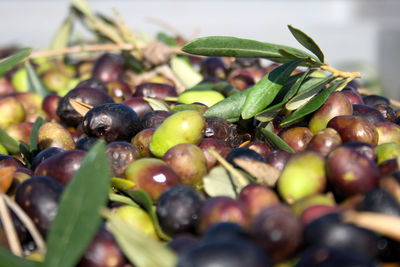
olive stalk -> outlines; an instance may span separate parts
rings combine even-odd
[[[4,199],[4,194],[0,194],[0,216],[1,220],[7,239],[9,245],[12,252],[16,255],[21,257],[23,253],[22,252],[22,248],[20,243],[13,223],[12,222],[11,216],[7,206]]]

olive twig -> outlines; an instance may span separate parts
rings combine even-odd
[[[47,249],[46,244],[41,235],[32,221],[26,213],[16,204],[6,195],[3,195],[5,201],[9,207],[13,211],[28,230],[32,237],[38,248],[38,252],[44,255]]]
[[[332,67],[329,65],[322,65],[321,64],[320,69],[326,71],[331,72],[333,76],[345,78],[360,78],[361,76],[360,72],[347,72],[341,71],[337,69]]]
[[[63,49],[47,50],[33,52],[28,58],[32,59],[44,57],[54,57],[65,54],[81,53],[88,52],[114,51],[118,50],[123,51],[129,51],[136,47],[132,44],[126,43],[114,44],[111,43],[107,44],[103,44],[81,45],[71,46]],[[188,55],[188,53],[183,52],[180,47],[170,47],[171,51],[176,54]],[[142,48],[148,45],[137,45]]]
[[[14,254],[18,256],[22,256],[23,254],[21,245],[19,240],[13,223],[7,206],[4,199],[4,194],[0,194],[0,217],[7,239],[10,249]]]

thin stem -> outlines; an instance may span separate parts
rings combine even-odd
[[[118,44],[101,44],[85,45],[81,45],[73,46],[61,49],[51,50],[38,51],[31,53],[29,58],[33,59],[43,57],[53,57],[66,54],[80,53],[89,52],[112,51],[118,50],[122,50],[129,51],[135,48],[134,44],[124,43]],[[186,55],[190,55],[182,51],[180,47],[170,47],[172,53]],[[138,48],[143,48],[148,45],[140,45],[139,43]]]
[[[28,230],[32,237],[38,248],[39,253],[44,254],[46,251],[46,244],[44,240],[34,224],[27,214],[14,202],[6,195],[3,195],[5,201],[9,207],[18,217],[23,224]]]
[[[0,216],[8,242],[11,251],[16,255],[21,257],[23,254],[21,245],[19,240],[13,223],[8,209],[4,199],[4,194],[0,194]]]
[[[330,72],[335,76],[345,78],[360,78],[361,76],[360,72],[347,72],[341,71],[328,65],[321,65],[320,68],[322,70]]]

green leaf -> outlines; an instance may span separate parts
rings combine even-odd
[[[24,63],[27,71],[28,80],[29,90],[38,94],[44,97],[51,93],[42,82],[36,73],[34,69],[31,64],[28,61]]]
[[[210,170],[210,171],[207,175],[203,177],[204,190],[208,196],[212,197],[217,196],[228,196],[234,198],[236,198],[244,186],[232,175],[225,168],[221,166],[217,166]]]
[[[164,101],[159,99],[148,97],[143,97],[144,100],[147,101],[152,109],[153,110],[159,110],[170,111],[169,105]]]
[[[223,36],[212,36],[208,37],[202,37],[189,42],[181,50],[188,53],[199,55],[210,56],[241,57],[246,58],[264,58],[283,63],[292,60],[279,53],[279,49],[284,49],[293,54],[302,56],[312,58],[317,62],[321,63],[316,57],[301,50],[292,47],[262,42],[247,39]]]
[[[313,85],[309,87],[305,90],[302,90],[302,88],[299,89],[298,94],[289,101],[287,102],[285,106],[287,110],[295,110],[306,104],[313,97],[327,84],[335,79],[335,77],[331,76],[324,78],[312,78],[313,80],[318,82],[311,84]]]
[[[27,260],[23,258],[17,256],[13,254],[3,246],[0,246],[0,267],[32,267],[39,266],[40,263],[38,262]]]
[[[34,123],[30,136],[30,151],[35,154],[37,150],[37,138],[39,129],[45,122],[45,121],[42,117],[38,117]]]
[[[245,90],[244,90],[234,94],[226,98],[210,107],[204,114],[205,116],[210,117],[218,117],[223,118],[231,122],[238,121],[240,118],[241,110],[244,104],[250,88]]]
[[[173,72],[182,83],[186,89],[194,86],[200,82],[203,78],[203,77],[200,73],[196,71],[190,63],[182,57],[178,56],[176,56],[171,59],[170,64],[171,68]]]
[[[19,145],[17,141],[7,134],[7,132],[0,128],[0,143],[6,148],[9,153],[14,154],[18,153],[19,151]]]
[[[123,190],[123,192],[133,199],[132,200],[138,204],[147,211],[151,218],[157,234],[161,239],[166,240],[171,240],[171,237],[164,233],[161,228],[159,224],[158,218],[155,212],[155,207],[153,206],[153,202],[149,195],[143,190],[141,189],[137,189],[139,190]]]
[[[295,153],[295,151],[284,141],[277,135],[271,131],[264,128],[259,128],[261,132],[265,138],[268,143],[276,149],[279,149],[287,151],[291,153]]]
[[[331,93],[344,83],[347,81],[343,80],[332,85],[315,96],[306,104],[291,114],[286,118],[282,121],[280,125],[283,127],[315,111],[324,104],[327,99]]]
[[[102,220],[99,211],[107,202],[110,183],[110,175],[108,159],[106,154],[104,141],[99,141],[93,146],[85,156],[78,171],[76,173],[65,189],[61,197],[57,214],[51,225],[48,235],[47,242],[48,250],[45,259],[43,263],[43,267],[70,267],[75,266],[83,254],[99,227]]]
[[[158,41],[160,41],[169,46],[177,46],[178,44],[175,38],[174,37],[167,34],[163,32],[159,32],[156,37]]]
[[[261,80],[251,87],[243,106],[241,116],[242,114],[243,119],[248,119],[252,117],[269,105],[273,101],[280,90],[287,81],[294,69],[298,66],[299,62],[297,61],[290,61],[278,67],[271,72],[264,76]]]
[[[168,248],[165,244],[147,236],[140,232],[128,226],[116,215],[107,210],[103,210],[103,215],[107,220],[107,228],[111,231],[117,242],[126,256],[135,266],[152,267],[175,267],[178,260],[178,257],[175,252]]]
[[[139,207],[139,205],[130,198],[123,195],[112,193],[110,193],[109,196],[109,200],[113,202],[116,202],[132,206]]]
[[[29,168],[31,167],[31,164],[33,160],[33,156],[31,151],[29,145],[22,141],[20,141],[19,148],[19,152],[22,157],[23,160],[26,166]]]
[[[85,15],[87,16],[91,16],[93,15],[88,4],[86,0],[71,0],[69,1],[72,6],[81,12]]]
[[[30,54],[31,54],[32,50],[31,48],[25,48],[5,58],[0,61],[0,77],[1,77],[15,66],[26,59]]]
[[[287,92],[284,97],[283,100],[283,101],[287,101],[297,94],[298,91],[300,87],[304,81],[312,72],[312,70],[311,69],[307,69],[300,77],[300,78],[296,80],[296,81]]]
[[[255,115],[255,119],[259,120],[257,121],[266,122],[270,121],[273,119],[280,113],[284,106],[286,102],[283,102],[279,103],[269,107],[261,112]]]
[[[71,13],[70,14],[57,31],[53,38],[49,48],[53,50],[66,48],[68,46],[70,35],[71,37],[73,23],[75,19],[75,14]],[[61,55],[59,57],[61,59],[65,56]]]
[[[296,39],[301,44],[310,51],[316,55],[321,62],[324,62],[324,55],[319,47],[312,38],[300,30],[290,25],[288,25],[288,27],[291,32]]]

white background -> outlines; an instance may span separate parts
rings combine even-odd
[[[114,1],[88,0],[92,10],[112,15],[112,8],[116,8],[132,29],[139,30],[153,36],[160,31],[165,31],[162,27],[149,22],[148,18],[156,18],[172,26],[188,39],[197,31],[196,37],[211,35],[228,35],[300,47],[287,29],[288,23],[308,33],[320,46],[324,52],[326,59],[331,65],[352,69],[347,63],[362,63],[361,71],[365,79],[372,79],[377,71],[386,95],[400,100],[400,73],[399,69],[400,55],[400,1],[395,1],[317,0],[244,1],[220,0],[215,1],[153,0],[120,0]],[[68,14],[69,1],[57,0],[30,0],[0,0],[0,46],[16,43],[25,46],[31,46],[37,49],[46,47],[59,26]]]

